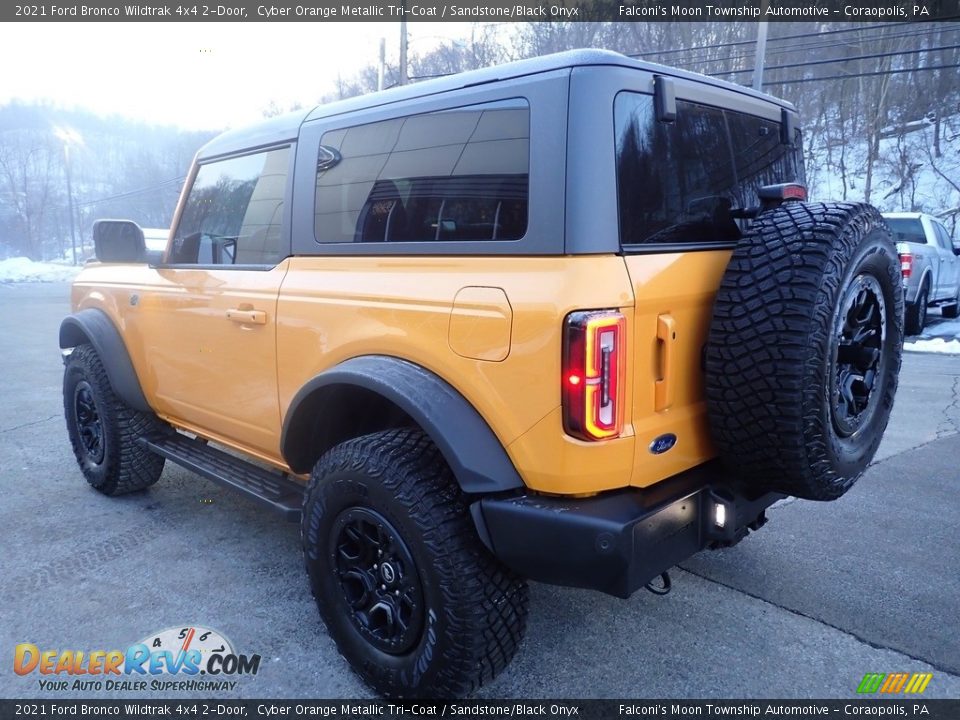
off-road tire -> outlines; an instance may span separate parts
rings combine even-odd
[[[960,287],[958,287],[957,295],[953,302],[947,305],[943,305],[941,308],[942,317],[949,319],[956,319],[960,314]]]
[[[790,203],[760,215],[734,250],[717,294],[705,356],[707,409],[713,438],[728,467],[753,487],[815,500],[831,500],[845,494],[873,458],[887,424],[898,382],[903,336],[903,297],[898,257],[889,230],[876,209],[859,203]],[[873,380],[868,389],[864,378],[873,367]],[[863,325],[853,323],[852,315],[863,315]]]
[[[63,386],[64,413],[69,437],[75,456],[83,474],[91,486],[105,495],[115,496],[145,489],[158,480],[164,467],[164,458],[140,447],[136,442],[138,438],[159,428],[161,424],[155,416],[131,409],[118,398],[112,388],[101,360],[93,348],[85,344],[75,348],[66,359]],[[78,403],[94,410],[95,418],[86,413],[86,421],[81,421],[77,413]],[[89,440],[91,427],[95,426],[100,438],[99,444]],[[87,432],[88,441],[83,438],[81,424]]]
[[[387,697],[460,697],[498,675],[512,659],[525,633],[529,602],[526,582],[499,563],[480,542],[470,517],[468,505],[440,452],[429,438],[417,429],[394,429],[349,440],[324,453],[314,467],[304,502],[302,540],[310,585],[322,617],[339,650],[357,674],[376,691]],[[347,527],[359,515],[380,519],[378,533],[397,534],[399,542],[373,544],[391,556],[407,552],[415,568],[411,576],[408,560],[390,559],[391,577],[418,581],[422,600],[419,626],[408,603],[407,627],[412,628],[397,647],[384,649],[382,640],[361,629],[367,608],[382,595],[380,571],[352,558],[365,557],[358,548],[341,551]],[[377,584],[368,596],[355,594],[357,571],[368,584],[373,577]],[[341,583],[346,562],[351,584]],[[357,601],[358,611],[349,605],[348,595]],[[373,530],[362,533],[368,539]]]
[[[905,315],[905,334],[911,336],[921,334],[926,326],[926,321],[928,310],[929,290],[926,284],[919,291],[916,302],[907,304]]]

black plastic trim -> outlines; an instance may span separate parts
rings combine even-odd
[[[783,496],[775,493],[749,493],[727,478],[716,461],[669,479],[647,490],[627,489],[581,499],[538,496],[531,494],[501,498],[485,497],[470,506],[481,539],[499,560],[518,573],[537,582],[591,589],[625,598],[662,573],[705,548],[731,546],[765,523],[765,509]],[[726,522],[722,528],[715,524],[715,504],[719,502],[726,506]]]
[[[93,346],[105,368],[112,388],[127,406],[142,412],[152,412],[143,393],[139,380],[121,335],[107,314],[100,309],[88,308],[66,318],[62,321],[59,332],[59,345],[61,349],[73,348],[86,342]]]
[[[622,246],[622,253],[628,255],[682,253],[699,251],[722,250],[732,250],[737,244],[733,242],[719,241],[703,241],[701,242],[671,243],[627,244]]]
[[[498,438],[480,414],[456,389],[434,373],[418,365],[395,357],[372,355],[350,359],[313,378],[303,386],[293,399],[284,420],[281,442],[281,451],[290,468],[297,473],[307,472],[320,454],[330,448],[316,437],[316,417],[337,422],[338,407],[324,407],[321,393],[333,389],[370,391],[403,411],[436,443],[465,493],[488,494],[523,488],[523,482]]]
[[[674,81],[670,78],[665,77],[661,75],[654,75],[654,97],[655,115],[658,122],[671,123],[675,121],[678,115],[676,92]]]

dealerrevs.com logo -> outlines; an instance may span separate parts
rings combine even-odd
[[[261,658],[258,654],[237,654],[228,639],[217,631],[199,626],[172,627],[152,634],[123,650],[99,650],[43,649],[32,643],[19,643],[14,650],[14,672],[23,677],[38,675],[39,690],[58,691],[76,690],[85,691],[140,691],[149,690],[176,691],[232,691],[238,682],[232,677],[258,674]]]

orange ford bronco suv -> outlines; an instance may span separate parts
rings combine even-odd
[[[765,508],[786,494],[824,501],[840,497],[863,471],[881,441],[896,391],[903,331],[900,266],[888,229],[876,210],[863,204],[806,202],[799,130],[792,105],[745,88],[603,51],[577,51],[477,71],[332,104],[221,135],[199,151],[182,193],[165,252],[148,252],[136,223],[101,220],[94,228],[97,258],[79,274],[58,340],[65,353],[64,405],[70,441],[90,485],[108,495],[143,490],[159,479],[166,459],[247,494],[301,523],[307,574],[327,630],[350,665],[376,690],[387,696],[454,696],[469,692],[507,666],[525,632],[529,579],[628,596],[701,549],[729,546],[765,523]]]

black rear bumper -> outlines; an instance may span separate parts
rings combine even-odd
[[[718,463],[712,463],[671,478],[647,490],[622,490],[582,499],[525,495],[503,498],[485,498],[472,505],[473,516],[485,545],[507,566],[531,580],[566,586],[592,589],[625,598],[657,576],[704,548],[730,546],[766,522],[764,510],[784,495],[774,493],[751,494],[724,477]],[[717,522],[717,504],[723,505],[724,522],[721,527]]]

